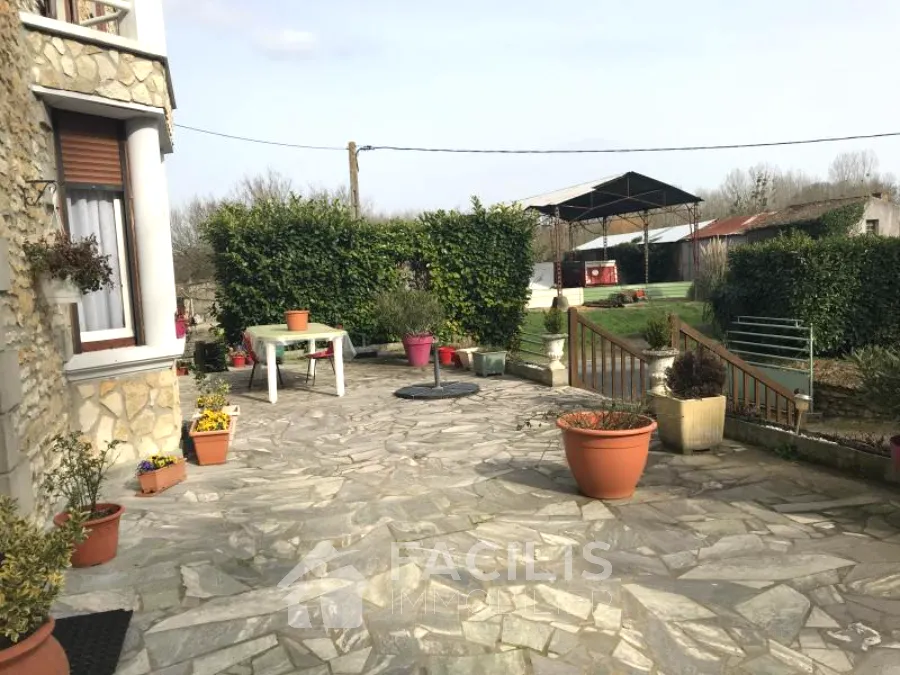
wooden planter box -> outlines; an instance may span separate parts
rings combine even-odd
[[[186,479],[186,467],[183,459],[179,459],[176,463],[158,470],[138,475],[142,494],[151,494],[158,493]]]
[[[193,441],[197,460],[199,465],[207,465],[224,464],[227,460],[227,456],[230,443],[230,437],[235,424],[233,416],[230,421],[229,429],[220,431],[202,432],[196,431],[197,421],[193,421],[189,434]]]

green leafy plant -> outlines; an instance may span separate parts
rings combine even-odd
[[[711,352],[698,346],[696,350],[686,351],[679,355],[666,373],[666,384],[674,397],[681,399],[701,399],[721,395],[726,381],[726,368],[722,361]]]
[[[900,421],[900,351],[879,347],[869,347],[857,351],[852,356],[852,360],[858,368],[860,373],[862,392],[867,402],[873,407],[882,411],[895,421]]]
[[[109,263],[109,256],[100,254],[97,240],[94,235],[73,242],[68,236],[58,233],[52,241],[46,238],[33,242],[25,243],[23,249],[34,273],[39,274],[45,273],[56,279],[64,280],[69,279],[84,293],[97,291],[104,287],[112,287],[113,271]]]
[[[376,306],[380,324],[387,333],[397,337],[430,335],[437,330],[443,320],[443,311],[439,301],[434,295],[426,291],[401,286],[395,289],[383,292],[376,297]]]
[[[109,515],[108,510],[98,509],[98,504],[103,484],[115,460],[114,450],[121,441],[115,440],[107,443],[105,448],[96,452],[90,442],[82,440],[77,432],[56,436],[53,440],[51,454],[60,459],[59,465],[45,476],[42,485],[43,491],[51,498],[65,498],[66,510],[71,516],[75,514],[85,514],[89,521]]]
[[[228,395],[230,392],[230,384],[222,378],[211,378],[201,371],[197,371],[194,377],[198,392],[196,403],[197,408],[204,409],[209,409],[215,411],[220,411],[227,405],[229,405]]]
[[[0,496],[0,650],[7,648],[26,638],[47,621],[52,603],[61,591],[64,581],[63,570],[69,566],[74,545],[84,540],[84,514],[75,514],[59,527],[45,530],[30,520],[18,516],[15,501],[5,496]]]
[[[672,334],[668,314],[657,314],[649,317],[646,323],[642,334],[652,351],[659,351],[671,348]]]
[[[548,335],[558,335],[563,332],[564,322],[564,313],[557,307],[552,307],[544,313],[544,327]]]

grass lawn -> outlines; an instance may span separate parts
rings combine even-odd
[[[649,316],[660,314],[675,313],[686,323],[709,335],[709,327],[703,323],[703,303],[690,301],[670,301],[659,300],[651,302],[631,305],[622,308],[585,309],[583,313],[586,318],[615,334],[625,337],[639,337]],[[523,327],[523,332],[539,334],[544,333],[543,320],[543,310],[528,311]]]

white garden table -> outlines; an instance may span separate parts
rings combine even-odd
[[[345,330],[316,323],[309,323],[306,331],[289,331],[286,324],[277,324],[253,326],[246,331],[251,340],[254,352],[258,354],[265,350],[269,399],[272,404],[278,402],[276,352],[276,347],[299,343],[307,343],[309,353],[316,352],[316,340],[332,342],[334,354],[333,359],[336,381],[336,392],[339,397],[344,395],[345,391],[343,360],[343,338],[347,335]],[[313,359],[308,366],[314,372],[316,363]]]

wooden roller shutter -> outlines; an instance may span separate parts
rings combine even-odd
[[[63,181],[68,184],[84,184],[117,187],[124,186],[121,135],[121,123],[115,120],[59,111],[56,120]]]

